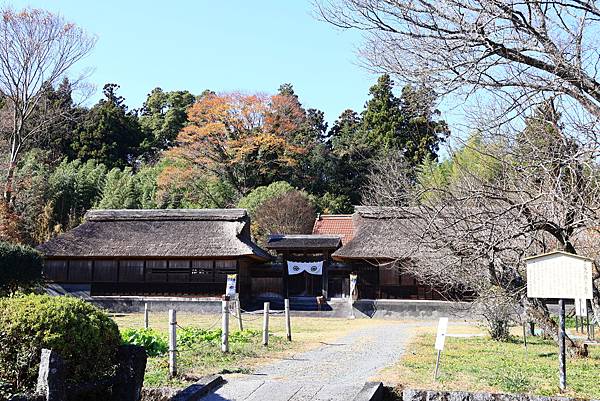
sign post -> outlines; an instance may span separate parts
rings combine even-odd
[[[353,304],[354,296],[356,289],[357,279],[357,275],[355,274],[350,274],[350,289],[349,300],[351,315],[350,314],[350,319],[355,319]]]
[[[235,298],[236,294],[236,292],[237,274],[228,274],[227,277],[226,290],[225,295],[229,297],[231,298],[229,299]]]
[[[565,337],[566,337],[565,330],[565,309],[564,300],[560,299],[558,302],[559,306],[559,385],[560,389],[564,391],[566,388],[566,360]]]
[[[564,303],[565,299],[576,299],[576,310],[578,301],[592,298],[592,260],[581,256],[564,252],[557,251],[550,253],[535,256],[525,259],[527,270],[527,297],[535,298],[558,299],[559,309],[559,385],[562,392],[566,389],[567,381],[566,377],[565,322],[565,308]]]
[[[435,346],[436,351],[437,349],[437,354],[435,370],[434,375],[434,381],[436,381],[438,377],[441,354],[444,348],[447,331],[448,323],[448,317],[443,317],[439,319],[436,339]]]

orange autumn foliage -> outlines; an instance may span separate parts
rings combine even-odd
[[[167,157],[182,158],[227,180],[242,193],[253,186],[265,182],[280,169],[293,167],[297,162],[298,156],[306,152],[302,145],[294,142],[294,133],[299,130],[305,118],[305,112],[294,99],[280,95],[270,96],[262,94],[247,95],[239,93],[216,94],[209,93],[202,96],[188,111],[189,124],[177,136],[178,145],[170,150]]]

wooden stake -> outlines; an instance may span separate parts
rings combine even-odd
[[[561,391],[565,391],[567,386],[566,379],[566,360],[565,337],[565,309],[564,300],[560,298],[559,303],[559,386]]]
[[[145,303],[144,306],[144,328],[147,329],[149,328],[149,316],[148,303]]]
[[[439,373],[439,367],[441,354],[441,350],[438,350],[437,353],[436,363],[434,375],[434,381],[438,381],[437,380]]]
[[[242,331],[243,329],[242,313],[241,308],[241,304],[239,298],[236,302],[237,315],[239,330]]]
[[[528,347],[527,341],[526,328],[527,322],[524,321],[522,326],[523,328],[523,337],[524,345],[526,353],[527,355]]]
[[[268,334],[269,314],[270,305],[269,301],[264,303],[263,322],[263,344],[264,346],[268,346]]]
[[[286,325],[286,332],[287,340],[292,342],[291,327],[290,310],[289,299],[285,299],[284,302],[285,315]]]
[[[176,354],[177,350],[176,337],[177,322],[176,321],[176,310],[170,309],[169,312],[169,373],[171,378],[177,376],[177,361]]]
[[[221,348],[222,352],[229,352],[229,343],[228,339],[229,335],[229,305],[227,300],[222,300],[222,329],[221,344]]]
[[[590,332],[589,315],[589,310],[587,306],[587,299],[586,302],[586,323],[587,339],[590,340]]]

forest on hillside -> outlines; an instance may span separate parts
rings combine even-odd
[[[449,135],[448,127],[435,108],[435,95],[423,88],[404,85],[396,95],[393,81],[388,74],[381,76],[371,88],[362,111],[345,110],[329,128],[322,111],[304,107],[291,84],[283,83],[274,94],[254,93],[222,93],[210,90],[195,95],[187,90],[169,91],[153,88],[140,108],[131,108],[119,94],[119,84],[104,85],[102,99],[90,107],[78,105],[74,100],[72,84],[65,78],[55,85],[47,84],[28,125],[43,122],[30,140],[24,142],[11,172],[10,151],[3,151],[2,175],[4,192],[1,234],[4,240],[36,245],[79,224],[86,210],[93,208],[211,208],[246,207],[256,221],[256,234],[285,230],[290,233],[309,232],[316,213],[351,213],[354,205],[361,203],[368,176],[377,160],[390,154],[399,155],[416,171],[423,162],[437,160],[439,147]],[[4,109],[2,126],[10,126],[10,110]],[[295,219],[283,216],[293,209]]]

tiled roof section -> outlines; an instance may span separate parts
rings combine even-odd
[[[324,234],[339,235],[342,240],[342,245],[344,245],[354,237],[354,228],[352,215],[320,215],[315,221],[313,229],[313,234]]]

